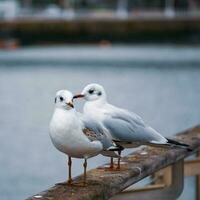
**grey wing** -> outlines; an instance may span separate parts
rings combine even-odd
[[[149,126],[145,124],[143,120],[138,116],[125,110],[119,109],[113,112],[105,113],[105,119],[103,120],[103,124],[109,131],[112,136],[116,141],[127,142],[127,143],[132,142],[138,142],[143,144],[148,143],[166,143],[167,140],[161,135],[156,131]]]
[[[103,147],[103,150],[110,150],[115,151],[113,150],[118,150],[118,148],[114,142],[106,135],[105,130],[102,125],[98,122],[88,117],[83,116],[82,119],[82,121],[84,125],[83,132],[91,141],[98,140],[102,143]]]

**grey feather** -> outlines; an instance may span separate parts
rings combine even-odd
[[[105,114],[111,116],[113,118],[120,119],[127,122],[132,123],[134,123],[132,124],[136,126],[134,127],[140,126],[144,127],[146,126],[145,123],[140,116],[139,116],[134,113],[130,112],[127,110],[122,109],[115,107],[114,106],[115,110],[115,111],[111,113],[109,112],[110,113],[105,112]]]
[[[138,116],[125,110],[119,109],[117,109],[117,111],[106,113],[105,114],[105,119],[103,120],[103,124],[110,132],[113,138],[118,141],[125,142],[138,142],[142,144],[151,143],[165,143],[167,140],[165,138],[152,128],[144,123],[142,119]]]
[[[93,135],[92,137],[87,135],[90,140],[98,140],[102,143],[103,147],[103,150],[106,151],[110,148],[112,147],[116,149],[117,152],[118,148],[114,142],[105,134],[105,130],[102,125],[93,119],[90,118],[85,116],[82,116],[82,121],[84,125],[84,128],[90,130]],[[112,155],[113,157],[118,155],[114,153],[106,153],[110,156]]]

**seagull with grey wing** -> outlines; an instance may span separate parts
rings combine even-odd
[[[83,184],[86,185],[86,177],[87,159],[91,157],[95,156],[101,153],[106,156],[113,157],[119,157],[114,151],[120,148],[116,145],[115,145],[113,141],[104,134],[103,127],[99,123],[87,116],[83,116],[74,109],[73,102],[73,97],[72,93],[66,90],[61,90],[57,92],[55,99],[55,108],[50,124],[50,137],[55,147],[60,151],[68,155],[68,165],[69,169],[68,174],[68,184],[71,185],[72,183],[71,169],[72,163],[72,157],[77,158],[82,158],[85,160],[83,165],[84,167],[84,179]]]
[[[84,116],[89,116],[93,119],[101,123],[107,131],[108,137],[112,140],[117,144],[125,148],[131,148],[136,147],[142,145],[154,145],[173,146],[189,149],[189,145],[173,140],[166,138],[159,133],[144,122],[141,117],[134,113],[124,109],[119,108],[108,103],[107,100],[106,93],[104,89],[101,85],[93,83],[86,86],[81,93],[74,96],[73,98],[85,98],[86,102],[83,109]],[[120,169],[120,156],[118,159],[118,164],[117,168]],[[113,165],[113,158],[111,158],[111,168]],[[119,150],[119,154],[121,154],[121,150]]]

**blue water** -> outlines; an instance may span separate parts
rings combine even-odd
[[[142,116],[146,122],[155,128],[161,133],[166,136],[170,136],[177,132],[200,123],[200,47],[174,46],[115,46],[107,48],[101,48],[97,46],[65,46],[61,47],[44,48],[40,47],[23,48],[15,51],[0,51],[0,131],[0,195],[2,200],[20,200],[46,189],[57,182],[64,181],[67,175],[66,162],[66,157],[55,149],[51,143],[48,133],[48,125],[53,111],[54,103],[54,96],[57,90],[65,88],[78,93],[87,83],[96,82],[103,84],[108,94],[109,101],[116,105],[120,106],[133,111]],[[185,190],[180,198],[181,200],[194,199],[194,183],[191,177],[185,181]],[[89,161],[89,168],[93,168],[109,160],[101,156],[97,156]],[[73,160],[73,176],[82,173],[82,160]],[[83,102],[76,102],[77,109],[81,110]]]

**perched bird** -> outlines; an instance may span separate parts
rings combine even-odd
[[[55,147],[60,151],[68,155],[68,164],[69,168],[68,175],[69,175],[68,184],[71,185],[72,183],[71,169],[72,163],[71,157],[78,158],[82,158],[85,160],[83,165],[84,167],[84,186],[86,183],[86,177],[87,159],[91,157],[95,156],[101,153],[104,155],[115,157],[119,156],[113,151],[119,148],[105,135],[101,125],[97,123],[89,117],[84,117],[74,109],[73,102],[73,97],[72,93],[66,90],[61,90],[57,92],[55,99],[55,108],[50,124],[50,137]]]
[[[85,116],[89,116],[93,119],[102,123],[107,130],[111,139],[119,145],[125,148],[129,148],[136,147],[142,145],[157,145],[172,146],[176,146],[189,149],[189,145],[185,144],[166,138],[159,133],[144,122],[141,117],[134,113],[124,109],[119,108],[110,104],[107,102],[106,93],[104,89],[101,85],[93,83],[95,84],[90,84],[85,87],[81,93],[74,96],[73,98],[83,98],[87,101],[84,105],[83,112]],[[120,157],[118,160],[118,168],[120,168]],[[113,161],[111,157],[111,164]],[[121,152],[118,153],[121,154]]]

